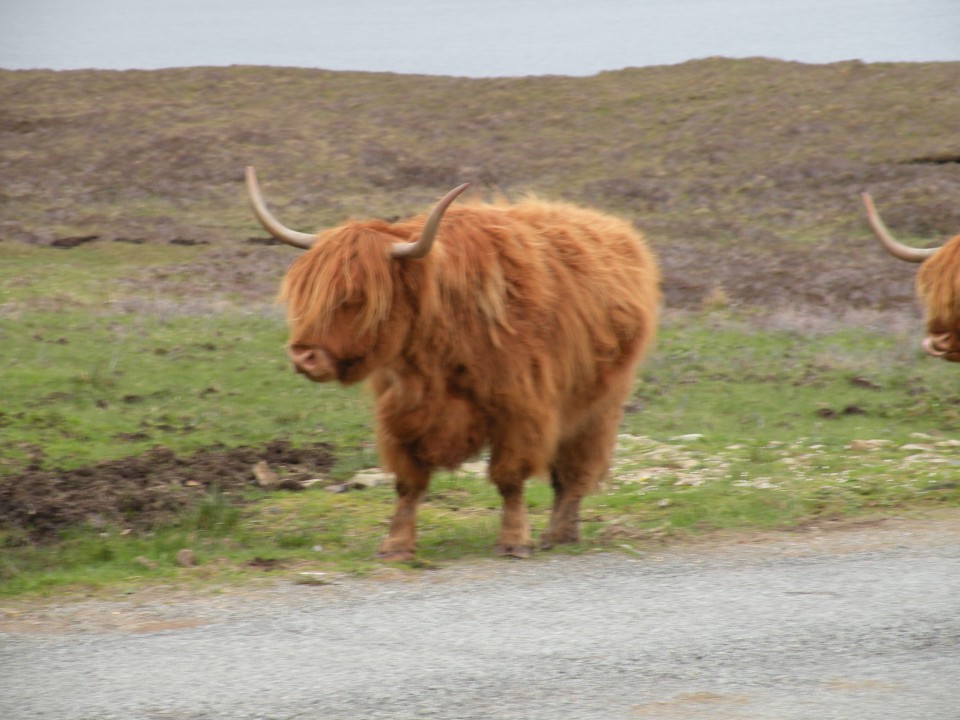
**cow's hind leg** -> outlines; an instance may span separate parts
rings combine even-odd
[[[556,421],[549,413],[534,416],[506,418],[499,426],[499,430],[491,440],[490,479],[496,485],[503,501],[501,526],[495,551],[497,555],[521,558],[529,557],[532,551],[532,544],[524,499],[524,485],[527,477],[545,472],[548,462],[548,448],[553,448],[556,435]]]
[[[558,544],[579,542],[579,512],[582,498],[596,489],[607,472],[615,444],[617,423],[620,417],[619,406],[610,412],[597,416],[576,435],[561,441],[550,468],[551,483],[554,493],[554,500],[549,525],[540,538],[540,547],[546,549]]]

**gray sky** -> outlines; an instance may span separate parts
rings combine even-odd
[[[586,75],[629,66],[670,64],[707,56],[745,57],[762,56],[816,63],[855,59],[881,61],[960,60],[960,0],[349,0],[0,0],[0,67],[70,69],[92,67],[117,69],[204,65],[256,64],[475,76],[546,74]]]

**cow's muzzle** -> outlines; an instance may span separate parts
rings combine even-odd
[[[335,364],[329,354],[319,347],[307,345],[291,345],[286,349],[296,372],[304,375],[309,379],[319,382],[331,381],[336,375],[336,369]]]
[[[960,362],[960,339],[955,333],[948,333],[929,334],[922,342],[922,346],[925,352],[930,355],[951,362]]]

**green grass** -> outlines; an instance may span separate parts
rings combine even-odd
[[[626,414],[611,476],[603,491],[584,503],[584,542],[566,551],[635,544],[721,529],[784,528],[825,516],[888,513],[960,502],[955,475],[958,456],[951,438],[960,428],[960,400],[951,366],[921,357],[909,338],[878,330],[841,329],[814,333],[764,329],[722,312],[668,317],[656,350],[641,371],[632,403],[643,410]],[[128,455],[159,443],[181,453],[212,444],[258,444],[283,436],[295,443],[330,441],[338,450],[337,478],[374,464],[369,399],[362,390],[310,385],[290,373],[282,356],[283,327],[278,317],[232,312],[207,317],[26,313],[0,320],[0,362],[5,382],[1,473],[15,478],[31,447],[42,447],[44,466],[67,468]],[[234,506],[215,493],[172,526],[141,535],[110,527],[71,529],[53,547],[6,547],[0,567],[0,593],[10,595],[167,582],[231,582],[279,570],[365,573],[377,566],[371,559],[393,506],[392,489],[381,487],[339,495],[316,489],[298,494],[249,492],[246,505]],[[500,515],[498,494],[483,478],[463,472],[437,474],[420,515],[419,565],[489,555]],[[551,501],[547,484],[536,480],[528,486],[527,503],[535,532],[545,526]],[[183,569],[174,564],[178,550],[192,548],[198,567]],[[131,432],[146,437],[118,441]]]
[[[3,443],[9,450],[28,442],[41,446],[50,463],[66,468],[137,452],[159,443],[181,452],[219,442],[230,445],[283,435],[299,440],[316,439],[319,429],[309,421],[314,410],[327,404],[329,388],[295,386],[282,355],[283,329],[277,319],[237,316],[161,320],[153,317],[96,317],[62,314],[32,316],[28,319],[0,319],[0,340],[5,345],[0,358],[6,380],[6,402],[1,416],[7,426]],[[331,403],[334,408],[344,401],[339,394]]]

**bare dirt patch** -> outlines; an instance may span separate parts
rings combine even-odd
[[[879,550],[887,548],[943,547],[960,543],[960,508],[930,508],[912,511],[905,515],[845,518],[841,516],[821,518],[787,530],[752,530],[718,531],[670,545],[670,552],[702,554],[724,552],[761,556],[775,554],[801,557],[815,555],[841,555]]]
[[[157,447],[143,454],[64,471],[29,468],[17,477],[0,483],[0,526],[9,530],[23,542],[47,542],[55,539],[62,529],[83,524],[98,527],[110,526],[139,531],[148,530],[169,522],[214,491],[222,493],[229,502],[241,502],[244,492],[254,487],[253,465],[266,460],[271,468],[291,477],[312,478],[329,470],[333,463],[330,445],[322,444],[295,448],[285,441],[276,440],[263,447],[206,448],[187,456],[180,456],[163,447]]]

